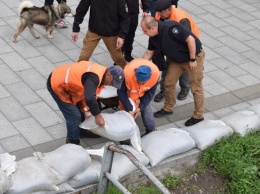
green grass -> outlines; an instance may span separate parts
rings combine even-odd
[[[228,193],[237,194],[260,194],[260,131],[254,133],[248,134],[243,137],[236,134],[231,137],[227,138],[223,138],[219,143],[205,151],[202,158],[201,166],[205,166],[207,165],[212,167],[220,174],[226,176],[229,180],[227,184]]]
[[[196,171],[199,172],[203,172],[203,169],[207,166],[213,167],[216,171],[218,173],[227,177],[227,183],[226,181],[227,188],[225,188],[225,193],[232,194],[260,194],[260,131],[248,134],[243,137],[236,134],[228,138],[221,139],[219,143],[210,148],[205,151],[203,155],[200,163]],[[131,193],[138,194],[160,194],[160,191],[152,184],[148,184],[146,185],[142,185],[137,188],[127,188]],[[179,178],[172,175],[168,175],[165,179],[161,180],[164,185],[169,189],[173,189],[177,187],[183,180]],[[122,192],[118,190],[115,186],[110,185],[107,194],[121,194]],[[195,185],[190,185],[186,187],[188,191],[192,192],[198,189]]]

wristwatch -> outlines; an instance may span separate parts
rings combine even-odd
[[[197,60],[195,58],[191,58],[190,60],[191,62],[195,62]]]

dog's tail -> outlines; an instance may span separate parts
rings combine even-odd
[[[30,1],[23,1],[19,6],[18,10],[19,12],[20,15],[21,13],[22,12],[24,8],[30,8],[34,6],[32,2]]]

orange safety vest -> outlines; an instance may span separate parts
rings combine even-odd
[[[130,97],[134,102],[137,109],[139,106],[139,98],[143,96],[144,96],[145,92],[152,88],[157,82],[159,78],[160,74],[160,72],[158,68],[155,64],[150,61],[146,59],[140,59],[142,58],[133,60],[125,66],[124,71],[125,79],[127,90],[128,97]],[[151,69],[152,73],[150,79],[142,85],[138,84],[135,74],[136,69],[142,65],[149,66]]]
[[[182,10],[179,9],[174,7],[171,7],[171,14],[169,19],[175,21],[179,23],[181,19],[187,18],[190,22],[191,28],[191,32],[198,38],[200,38],[200,31],[198,27],[194,21],[193,20],[191,16]],[[157,11],[155,17],[156,20],[160,20],[160,17]]]
[[[64,102],[75,105],[79,102],[82,109],[82,111],[87,109],[88,111],[88,108],[85,102],[84,95],[84,86],[81,81],[82,75],[87,72],[91,72],[96,74],[99,78],[99,84],[95,94],[99,94],[104,86],[100,86],[102,80],[107,68],[103,66],[93,62],[87,61],[81,61],[73,64],[66,64],[59,67],[55,69],[52,73],[51,80],[50,79],[52,89],[57,96]]]

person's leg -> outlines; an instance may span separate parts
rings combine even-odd
[[[125,60],[129,62],[133,60],[134,59],[131,54],[132,54],[133,46],[134,39],[136,30],[138,25],[138,15],[134,15],[136,16],[130,16],[130,25],[128,33],[126,36],[124,44],[122,48],[122,49],[124,53]]]
[[[94,50],[98,44],[101,38],[101,36],[99,36],[99,35],[88,30],[86,35],[83,41],[83,47],[80,54],[78,61],[83,61],[81,60],[89,61],[90,58]]]
[[[174,5],[177,9],[178,3],[178,1],[180,0],[172,0],[172,5]]]
[[[155,130],[155,123],[154,121],[152,109],[150,103],[142,112],[141,110],[141,114],[142,120],[146,129],[146,134],[147,134]]]
[[[169,115],[173,113],[173,109],[176,102],[175,91],[177,90],[175,89],[177,81],[184,71],[180,64],[170,61],[165,79],[165,88],[164,86],[165,94],[165,100],[163,109],[154,113],[154,116],[158,118],[163,116],[165,115]]]
[[[184,70],[181,66],[180,64],[176,63],[171,61],[165,78],[165,99],[164,108],[162,108],[166,111],[173,111],[173,108],[176,102],[176,84],[180,76],[183,74]]]
[[[156,102],[160,102],[164,99],[165,95],[164,90],[164,81],[166,80],[164,80],[167,73],[167,70],[163,70],[161,74],[161,80],[162,80],[160,84],[160,91],[159,93],[155,95],[154,100]]]
[[[56,102],[64,117],[66,121],[67,131],[67,143],[80,144],[80,130],[79,125],[81,122],[82,118],[82,114],[80,110],[77,106],[70,104],[64,102],[60,100],[58,96],[54,93],[50,86],[48,82],[47,83],[47,88],[53,98]]]
[[[195,109],[192,118],[188,120],[185,124],[187,126],[189,126],[197,123],[203,120],[204,108],[205,104],[204,93],[202,82],[203,76],[203,65],[205,56],[205,52],[202,50],[196,57],[197,65],[196,69],[192,70],[188,67],[190,66],[188,64],[185,68],[189,76],[190,81],[191,89],[194,99]]]
[[[116,65],[118,65],[122,68],[124,68],[127,63],[125,60],[125,59],[122,53],[121,49],[116,49],[117,36],[112,36],[108,37],[102,36],[102,39],[106,46],[112,58],[112,59]]]
[[[44,5],[52,5],[54,2],[54,0],[45,0]]]
[[[189,77],[187,71],[185,71],[181,76],[179,79],[179,85],[181,89],[181,90],[178,95],[178,100],[183,100],[187,98],[190,88],[190,84]]]
[[[149,0],[150,9],[151,15],[152,16],[154,17],[156,12],[154,9],[154,4],[156,0]]]

